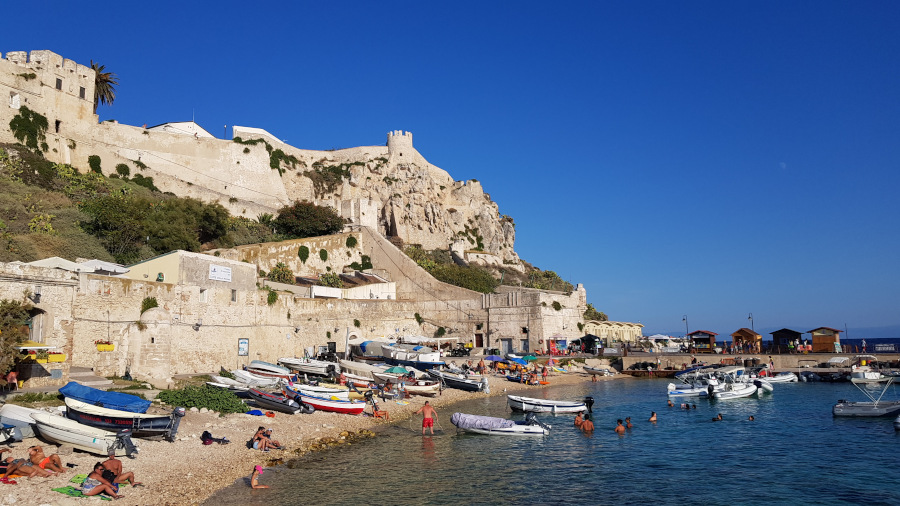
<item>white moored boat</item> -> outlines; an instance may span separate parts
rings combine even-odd
[[[350,400],[350,394],[349,390],[307,385],[303,384],[293,384],[292,389],[297,392],[306,395],[328,398],[333,398],[343,400]]]
[[[131,441],[129,435],[120,435],[116,433],[92,427],[58,416],[47,413],[33,413],[31,416],[35,422],[38,432],[44,439],[62,444],[68,444],[78,449],[101,456],[106,456],[111,449],[115,451],[117,456],[131,456],[138,451]]]
[[[297,358],[283,357],[278,359],[278,364],[302,374],[308,374],[321,376],[338,375],[341,371],[340,365],[334,362],[325,361],[307,358]]]
[[[259,376],[247,371],[239,370],[240,369],[231,371],[237,381],[251,387],[264,387],[262,388],[275,387],[280,382],[279,378]]]
[[[293,376],[290,370],[284,367],[266,362],[257,360],[253,360],[246,368],[247,371],[251,373],[259,376],[279,378],[283,379],[290,380]]]
[[[777,383],[798,382],[798,378],[796,374],[792,372],[786,371],[777,374],[773,376],[767,376],[765,379],[770,383]]]
[[[751,383],[742,383],[728,383],[723,390],[714,392],[712,397],[718,400],[726,400],[749,397],[757,393],[758,387]]]
[[[560,401],[545,399],[530,398],[526,397],[511,395],[507,395],[508,404],[514,411],[533,412],[560,413],[575,413],[588,410],[584,401]]]
[[[466,432],[489,435],[548,435],[551,427],[535,419],[533,413],[529,413],[525,421],[515,421],[507,419],[461,413],[457,412],[451,416],[451,421],[457,428]]]

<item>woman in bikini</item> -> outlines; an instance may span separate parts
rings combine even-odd
[[[92,472],[88,476],[83,483],[82,488],[83,495],[88,496],[93,496],[101,493],[105,493],[117,500],[125,496],[118,495],[114,486],[107,480],[103,478],[102,474],[105,469],[102,463],[97,462],[94,467]]]

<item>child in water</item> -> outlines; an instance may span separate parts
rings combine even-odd
[[[257,489],[270,488],[267,486],[258,484],[258,479],[261,474],[263,474],[263,469],[261,465],[256,465],[251,475],[250,481],[252,489]]]

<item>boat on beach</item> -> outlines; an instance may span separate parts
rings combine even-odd
[[[473,392],[477,392],[484,391],[487,383],[486,379],[476,381],[464,375],[460,375],[436,370],[432,369],[427,371],[428,375],[441,382],[448,387]]]
[[[75,448],[91,453],[107,457],[109,451],[114,451],[116,456],[123,456],[134,457],[139,450],[130,439],[130,430],[126,429],[117,432],[113,432],[82,424],[64,417],[41,412],[32,414],[36,429],[42,438],[52,442],[70,445]]]
[[[328,376],[340,374],[341,369],[338,363],[308,358],[297,358],[283,357],[278,359],[279,364],[293,371],[303,374],[308,374],[320,376]]]
[[[440,353],[429,346],[411,345],[405,344],[387,343],[382,345],[382,355],[385,362],[392,365],[412,367],[424,371],[436,367],[440,367],[446,364],[441,358]]]
[[[136,413],[146,413],[152,402],[133,395],[117,392],[109,392],[83,385],[73,381],[71,381],[59,389],[59,393],[66,397],[78,400],[87,404],[111,409]]]
[[[284,395],[291,398],[299,398],[303,403],[308,404],[314,407],[318,410],[348,414],[354,415],[358,415],[362,413],[366,405],[364,401],[350,400],[332,399],[327,397],[310,395],[293,389],[288,386],[283,386]]]
[[[236,381],[248,386],[258,388],[269,388],[274,387],[282,380],[279,378],[262,376],[243,370],[238,369],[230,372],[234,375]]]
[[[507,395],[507,402],[511,409],[515,411],[529,412],[568,413],[575,413],[588,410],[585,401],[566,401],[532,398],[513,395]]]
[[[611,376],[615,374],[615,373],[607,368],[603,368],[587,366],[585,366],[581,369],[585,372],[592,375],[607,376]]]
[[[539,421],[530,412],[524,421],[516,421],[508,419],[468,414],[456,412],[451,417],[451,423],[459,429],[467,432],[488,435],[548,435],[552,427]]]
[[[211,381],[205,383],[211,387],[229,391],[235,395],[240,398],[249,398],[249,389],[252,387],[246,386],[238,386],[222,383]]]
[[[14,426],[13,437],[17,440],[35,436],[34,429],[35,420],[30,416],[35,413],[47,413],[41,410],[8,403],[0,406],[0,422],[5,426]]]
[[[284,395],[265,392],[257,389],[251,389],[249,392],[250,399],[261,408],[269,409],[289,414],[293,414],[301,410],[302,406],[292,397],[288,397]]]
[[[185,416],[185,408],[177,407],[168,415],[156,415],[123,411],[88,404],[73,398],[67,397],[64,399],[66,406],[66,417],[79,423],[108,431],[117,431],[125,428],[132,430],[131,435],[136,437],[143,436],[162,436],[170,441],[174,441],[178,430],[181,419]]]
[[[247,372],[251,373],[258,376],[278,378],[288,380],[290,380],[294,377],[290,370],[284,367],[266,362],[257,360],[253,360],[246,368]]]

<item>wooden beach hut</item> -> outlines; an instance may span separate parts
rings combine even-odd
[[[812,352],[837,353],[841,353],[840,340],[840,334],[842,331],[832,328],[826,327],[820,327],[807,332],[812,335]]]
[[[688,333],[688,337],[691,339],[691,345],[694,351],[698,353],[715,353],[715,345],[717,333],[704,330],[699,330]]]
[[[794,349],[792,344],[801,342],[802,333],[791,329],[784,328],[771,333],[773,337],[773,345],[774,349],[782,353],[787,353]]]
[[[731,334],[732,340],[732,353],[760,353],[761,351],[762,336],[751,329],[746,328],[742,328]]]

